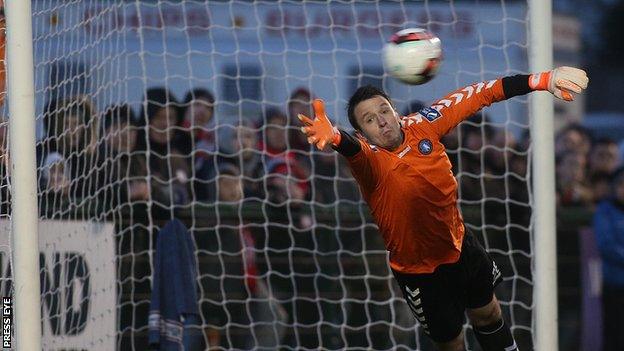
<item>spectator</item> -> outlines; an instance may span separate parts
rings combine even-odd
[[[268,192],[267,196],[270,203],[278,205],[283,205],[289,202],[296,203],[294,204],[301,203],[305,198],[305,194],[304,187],[299,184],[293,177],[288,177],[288,164],[286,160],[278,158],[274,158],[267,166],[267,190]]]
[[[601,139],[596,141],[591,148],[589,160],[589,174],[591,178],[595,174],[612,174],[618,166],[619,162],[619,152],[617,143],[615,141],[608,139]]]
[[[257,198],[263,198],[263,187],[261,153],[258,149],[258,139],[257,134],[252,122],[248,120],[243,120],[238,126],[224,125],[219,128],[218,136],[219,144],[213,161],[204,163],[196,170],[198,181],[202,186],[196,188],[196,193],[199,199],[213,201],[218,197],[216,189],[216,178],[219,174],[218,171],[224,165],[230,165],[238,169],[242,177],[244,196],[246,198],[252,197]]]
[[[228,128],[224,134],[220,137],[221,145],[219,155],[219,162],[230,162],[238,166],[242,173],[244,194],[245,198],[254,197],[259,198],[263,197],[261,153],[258,149],[258,135],[255,125],[249,120],[242,120],[239,125],[234,128]]]
[[[313,115],[311,103],[314,97],[308,89],[303,87],[299,87],[292,92],[288,101],[288,138],[291,149],[298,150],[309,150],[309,145],[304,134],[300,132],[300,125],[297,115],[302,114],[308,116]]]
[[[181,110],[182,116],[182,121],[181,125],[184,131],[180,136],[184,139],[178,141],[181,151],[186,155],[194,151],[196,152],[195,156],[196,162],[201,162],[205,156],[212,157],[212,153],[215,149],[215,141],[214,130],[210,126],[214,116],[214,108],[215,100],[213,95],[210,91],[201,88],[197,88],[186,93],[183,106]],[[206,151],[210,155],[203,155]]]
[[[593,194],[587,184],[586,173],[586,158],[579,152],[571,151],[567,151],[558,156],[556,161],[557,197],[558,204],[563,206],[570,205],[590,205],[593,200]]]
[[[570,124],[560,131],[555,138],[555,155],[558,156],[566,152],[571,151],[579,153],[586,158],[591,148],[591,137],[587,129],[577,124]]]
[[[137,134],[134,114],[128,105],[116,105],[108,108],[100,123],[100,132],[103,140],[98,150],[98,183],[99,195],[101,199],[100,203],[111,208],[116,208],[120,205],[125,205],[138,201],[146,201],[150,199],[150,191],[146,180],[147,172],[145,157],[136,152]]]
[[[265,153],[270,157],[291,155],[289,156],[294,158],[294,154],[289,153],[288,147],[287,128],[286,130],[287,122],[287,117],[282,111],[276,108],[268,108],[264,113],[265,130],[264,128],[265,138],[263,142]]]
[[[173,205],[188,205],[191,200],[190,177],[190,166],[187,162],[187,158],[182,153],[179,147],[173,143],[176,133],[175,127],[178,121],[179,112],[175,98],[164,88],[149,88],[146,93],[144,106],[140,120],[145,124],[147,119],[147,124],[139,133],[137,149],[146,152],[151,179],[150,183],[152,187],[151,192],[156,205],[167,210]]]
[[[96,141],[95,124],[93,120],[94,111],[90,100],[85,96],[78,96],[49,104],[44,120],[44,128],[47,134],[47,138],[44,142],[44,150],[39,150],[44,168],[41,187],[44,191],[45,196],[59,197],[56,200],[77,202],[95,192],[95,171],[93,154],[96,148]],[[52,199],[48,198],[44,203],[44,207],[48,205]]]
[[[57,152],[51,152],[46,157],[44,162],[42,179],[43,179],[46,189],[50,191],[54,194],[63,197],[68,196],[70,188],[71,182],[69,171],[66,166],[67,160],[62,155]]]
[[[258,149],[258,133],[256,127],[249,121],[244,121],[237,127],[237,137],[238,145],[235,145],[240,152],[240,166],[242,170],[245,197],[263,197],[262,177],[263,177],[260,153]]]
[[[286,115],[278,109],[270,108],[265,113],[265,119],[266,125],[264,131],[264,142],[261,146],[263,151],[263,164],[270,168],[269,164],[275,165],[272,171],[267,170],[267,174],[272,172],[284,174],[295,178],[297,185],[301,190],[302,200],[308,196],[309,185],[307,181],[308,175],[307,169],[301,160],[297,158],[295,152],[287,148],[287,133],[285,128],[287,121]]]
[[[206,170],[214,168],[215,156],[214,109],[215,98],[210,91],[200,88],[196,88],[186,93],[182,107],[179,109],[174,128],[175,130],[172,143],[185,160],[189,168],[189,174],[193,176],[193,180],[191,184],[195,199],[204,201],[208,199],[209,186],[214,190],[214,174],[211,182],[206,182],[205,176]]]
[[[603,283],[602,292],[603,318],[603,351],[619,351],[624,349],[624,334],[621,330],[621,326],[624,325],[624,170],[619,170],[612,179],[612,189],[613,197],[599,204],[593,218],[593,227],[602,260]]]

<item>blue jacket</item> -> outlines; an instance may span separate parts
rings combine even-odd
[[[200,329],[197,325],[201,323],[199,313],[197,293],[195,250],[191,235],[183,223],[175,218],[166,224],[158,234],[156,250],[154,260],[153,285],[149,317],[148,337],[150,345],[159,345],[160,350],[198,350],[202,347],[198,343],[202,340],[198,332]]]
[[[624,287],[624,209],[616,204],[610,199],[599,204],[594,215],[593,222],[593,227],[597,244],[601,254],[602,262],[603,280],[605,285],[619,287]]]

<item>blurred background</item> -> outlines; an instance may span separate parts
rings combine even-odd
[[[433,349],[404,303],[387,267],[386,251],[344,160],[336,154],[311,149],[299,131],[298,113],[311,114],[311,99],[324,98],[330,118],[339,126],[350,131],[345,104],[356,88],[369,83],[382,88],[391,96],[400,114],[407,115],[462,86],[508,75],[528,73],[528,2],[519,0],[391,1],[88,1],[33,0],[37,144],[43,326],[46,349],[73,348],[147,350],[151,325],[155,286],[167,285],[168,278],[155,275],[163,265],[160,240],[168,222],[175,218],[184,224],[192,242],[189,252],[197,319],[188,323],[198,349]],[[590,78],[589,90],[572,103],[555,102],[555,122],[559,338],[561,350],[623,350],[623,341],[603,340],[603,326],[622,326],[624,286],[624,230],[618,226],[624,216],[624,178],[619,171],[624,150],[624,107],[621,103],[624,74],[624,1],[553,0],[554,66],[568,65],[586,69]],[[467,224],[493,255],[505,277],[497,292],[521,350],[533,349],[532,250],[532,199],[531,178],[540,176],[531,166],[531,140],[527,95],[489,107],[449,133],[443,140],[459,183],[460,205]],[[392,33],[407,27],[424,27],[442,38],[444,61],[436,78],[423,86],[406,86],[384,74],[380,50]],[[0,209],[4,219],[10,219],[11,203],[7,162],[1,162]],[[10,294],[9,246],[0,251],[1,289]],[[7,160],[7,106],[0,130],[1,158]],[[2,244],[8,244],[9,227],[1,225]],[[466,324],[469,349],[478,349]],[[603,313],[603,297],[610,309]]]

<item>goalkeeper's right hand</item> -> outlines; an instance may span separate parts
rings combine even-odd
[[[558,98],[567,101],[573,101],[574,99],[572,92],[579,94],[582,90],[586,89],[589,81],[585,71],[577,68],[562,66],[550,71],[533,74],[529,76],[529,85],[532,90],[546,90],[550,92]]]
[[[318,149],[322,150],[329,144],[336,146],[340,143],[341,135],[337,128],[333,127],[325,112],[324,102],[320,99],[314,99],[313,104],[315,119],[313,120],[304,115],[300,114],[297,116],[305,126],[301,128],[301,131],[306,134],[308,142],[317,146]]]

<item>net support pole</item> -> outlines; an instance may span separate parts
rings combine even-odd
[[[7,31],[7,86],[9,109],[9,129],[11,168],[12,220],[11,238],[12,242],[12,265],[14,284],[15,348],[19,350],[41,350],[41,323],[38,234],[38,211],[36,183],[34,86],[33,44],[32,39],[31,0],[5,0]]]
[[[534,344],[537,351],[558,350],[557,295],[556,225],[554,126],[554,108],[552,95],[544,92],[532,93],[530,106],[533,164],[532,169],[534,226],[533,231],[534,273]],[[529,0],[529,64],[531,72],[547,71],[553,69],[552,22],[552,0]]]

